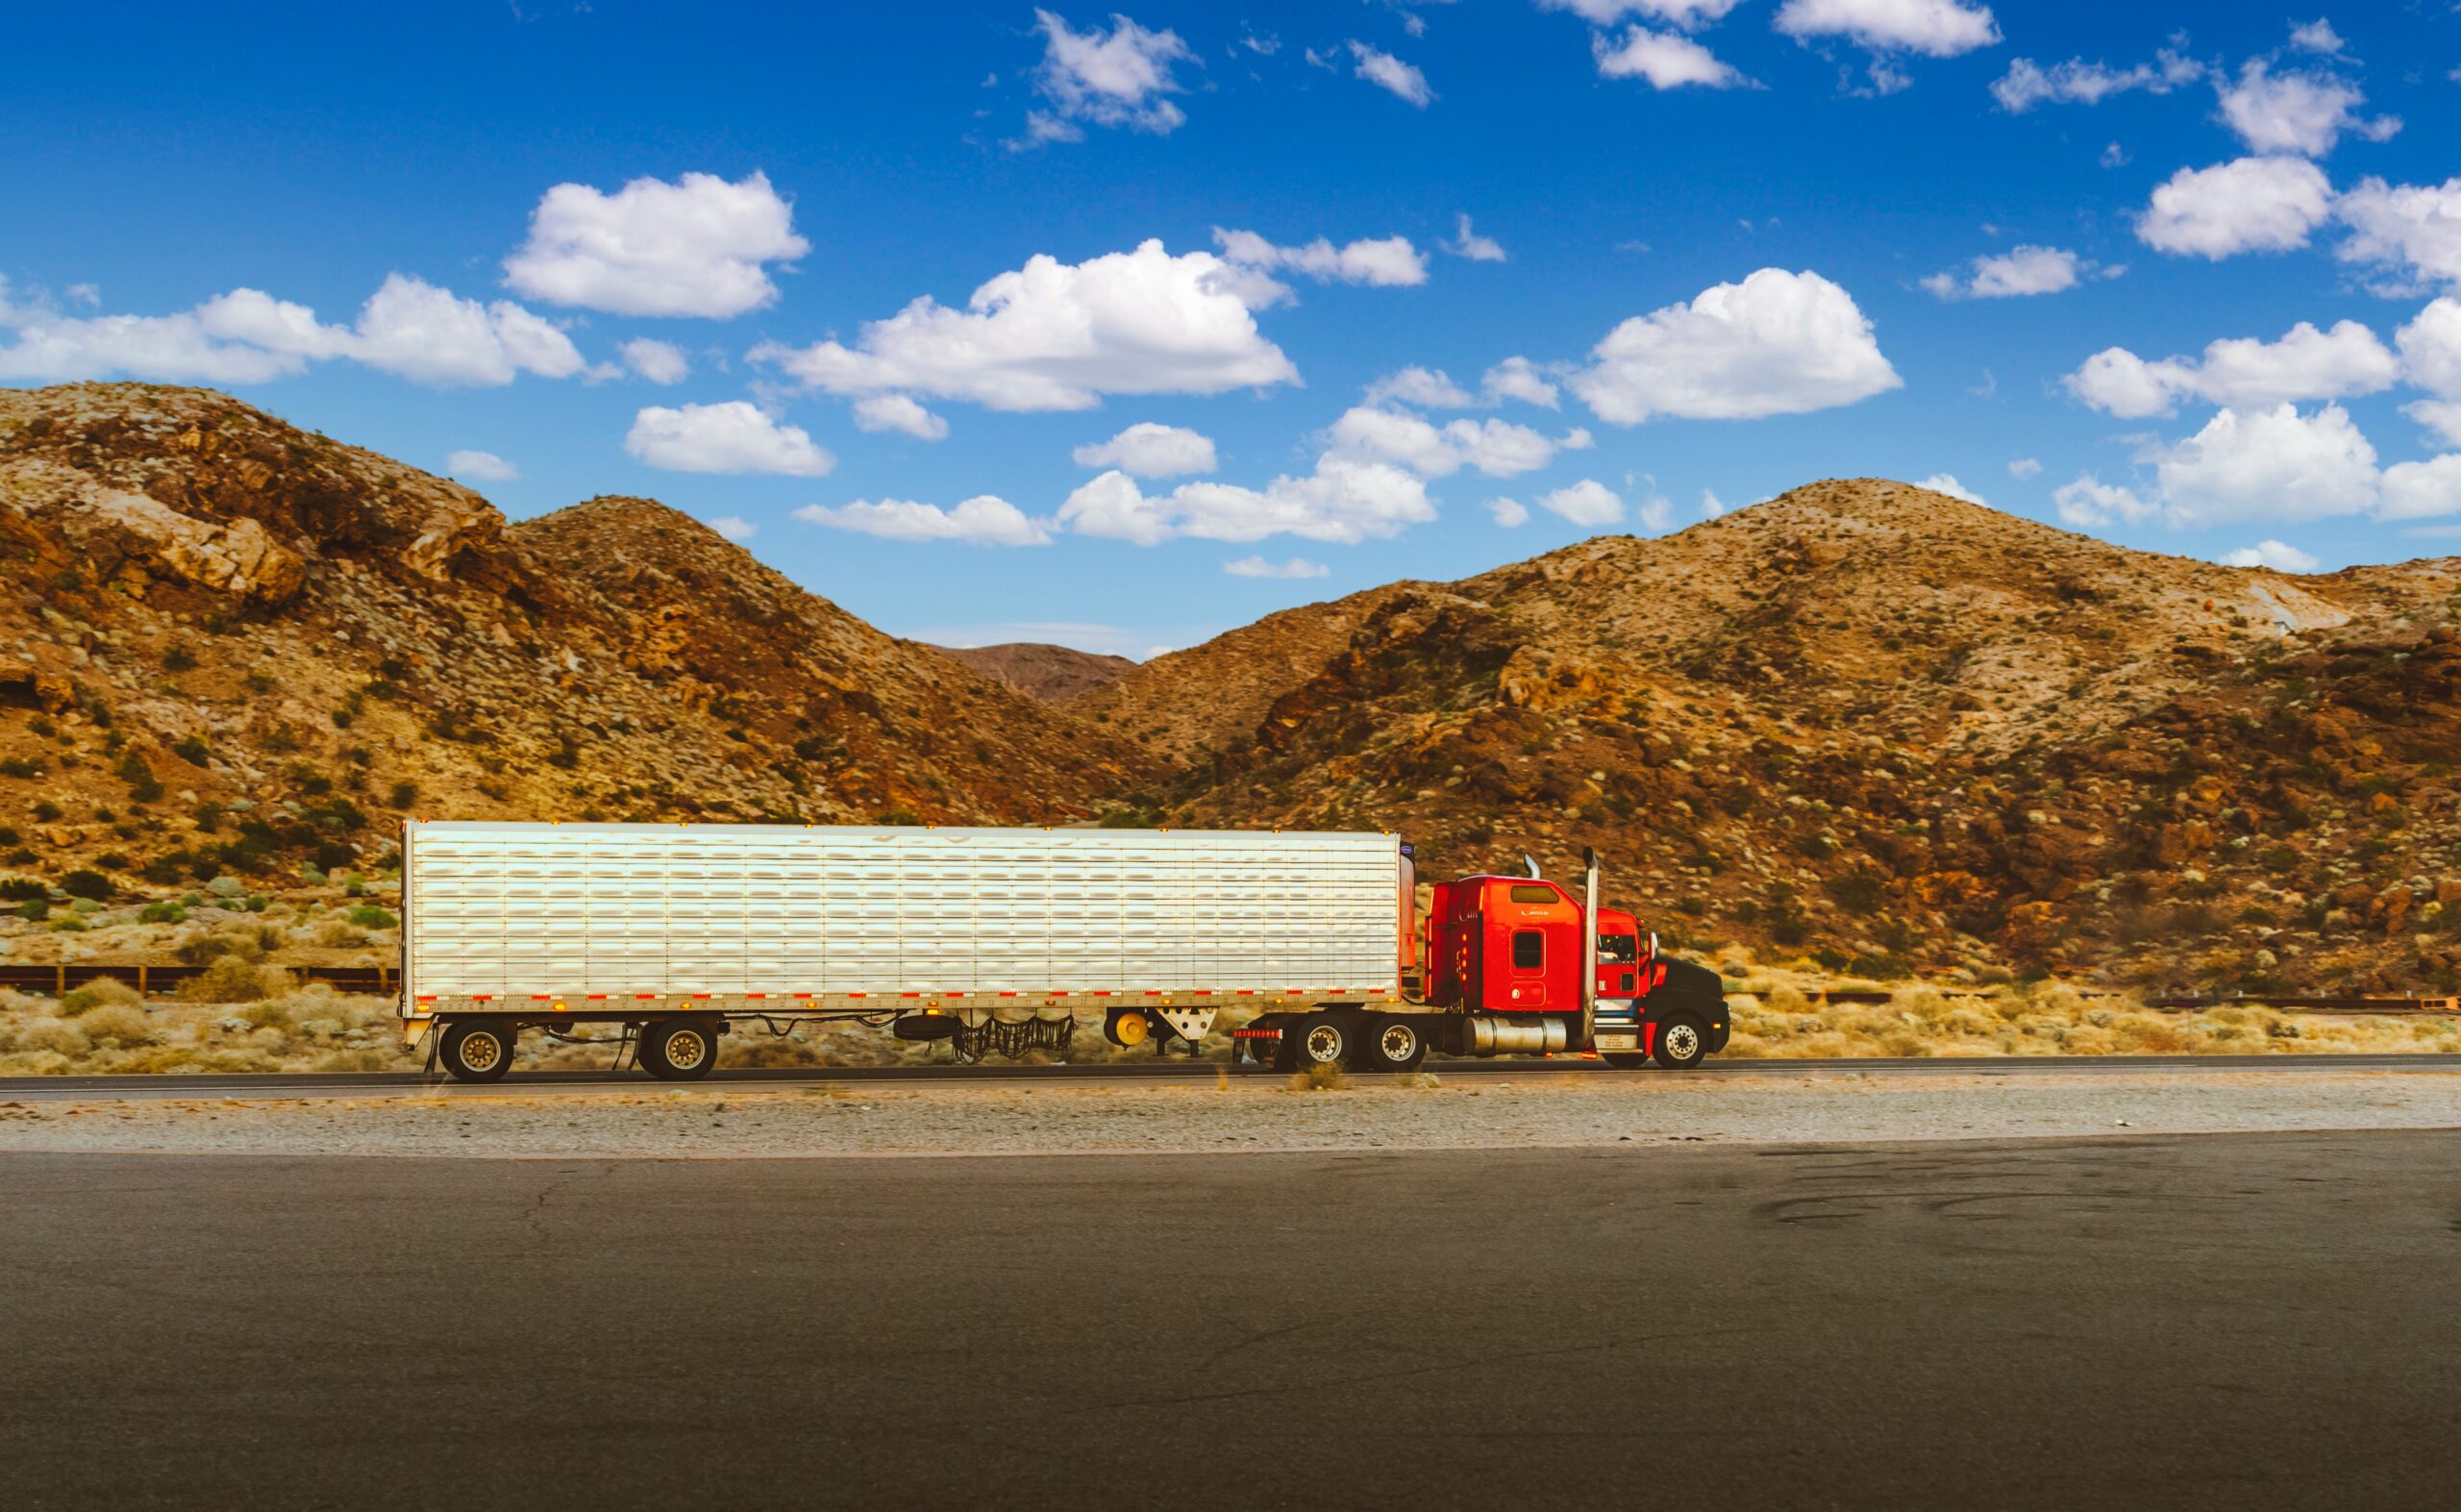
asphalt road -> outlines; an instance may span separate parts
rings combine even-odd
[[[1688,1072],[1625,1071],[1583,1057],[1429,1060],[1424,1069],[1447,1077],[1529,1077],[1537,1075],[1765,1077],[2127,1075],[2228,1072],[2302,1075],[2349,1071],[2461,1074],[2461,1054],[2415,1053],[2340,1054],[2288,1054],[1786,1059],[1707,1059]],[[104,1075],[0,1078],[0,1102],[435,1095],[479,1096],[633,1088],[654,1084],[644,1072],[631,1071],[513,1072],[499,1083],[465,1084],[416,1073],[303,1073]],[[1132,1060],[1074,1065],[962,1064],[945,1062],[923,1066],[717,1070],[696,1086],[799,1085],[1004,1080],[1095,1080],[1130,1082],[1216,1078],[1225,1068],[1222,1062],[1140,1057]],[[1233,1068],[1233,1076],[1279,1076],[1256,1068]]]
[[[43,1155],[0,1157],[0,1506],[574,1508],[779,1505],[1396,1506],[2376,1507],[2447,1505],[2461,1477],[2460,1139],[2389,1132],[1843,1148],[1319,1155],[630,1162]]]

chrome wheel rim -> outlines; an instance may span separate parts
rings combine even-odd
[[[671,1065],[679,1069],[690,1069],[699,1065],[707,1056],[707,1044],[698,1031],[684,1030],[672,1035],[667,1042],[666,1055]]]
[[[1305,1038],[1304,1047],[1308,1059],[1320,1063],[1329,1063],[1339,1058],[1342,1049],[1342,1036],[1338,1029],[1329,1025],[1319,1025],[1310,1029]]]
[[[1404,1025],[1387,1026],[1380,1037],[1380,1047],[1385,1059],[1398,1063],[1408,1059],[1416,1049],[1415,1031]]]
[[[1671,1055],[1677,1058],[1689,1058],[1698,1053],[1700,1046],[1699,1031],[1687,1024],[1678,1024],[1669,1028],[1665,1034],[1665,1047]]]
[[[459,1055],[464,1067],[475,1072],[484,1072],[492,1069],[504,1056],[505,1047],[493,1031],[484,1031],[466,1036],[461,1041]]]

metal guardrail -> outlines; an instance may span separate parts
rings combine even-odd
[[[0,987],[30,993],[59,995],[95,980],[111,979],[123,982],[147,995],[170,993],[207,970],[206,966],[174,963],[73,962],[50,964],[0,964]],[[398,989],[399,972],[396,966],[286,965],[281,968],[306,981],[321,981],[346,993],[389,997]]]
[[[2191,1012],[2228,1006],[2257,1006],[2310,1013],[2362,1015],[2461,1015],[2461,997],[2320,997],[2250,995],[2225,997],[2178,996],[2145,1000],[2143,1006],[2155,1011]],[[1876,989],[1841,989],[1805,995],[1816,1002],[1863,1005],[1884,1004],[1894,1000],[1894,991]],[[2001,994],[1985,992],[1951,993],[1947,996],[1990,999]]]

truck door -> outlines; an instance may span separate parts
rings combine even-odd
[[[1508,942],[1509,967],[1506,1000],[1501,1006],[1512,1011],[1537,1011],[1548,1007],[1547,976],[1550,932],[1554,932],[1537,924],[1520,924],[1510,930]]]

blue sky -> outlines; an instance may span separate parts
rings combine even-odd
[[[0,384],[129,377],[216,384],[291,420],[471,483],[518,518],[608,491],[653,496],[726,528],[767,562],[893,632],[959,643],[1032,637],[1140,655],[1396,577],[1456,578],[1609,529],[1656,534],[1824,476],[1945,479],[2001,508],[2151,549],[2303,569],[2448,553],[2461,524],[2461,17],[2446,0],[2364,6],[1976,4],[1972,0],[1477,0],[1426,4],[817,7],[538,3],[422,8],[58,6],[16,16],[0,128]]]

